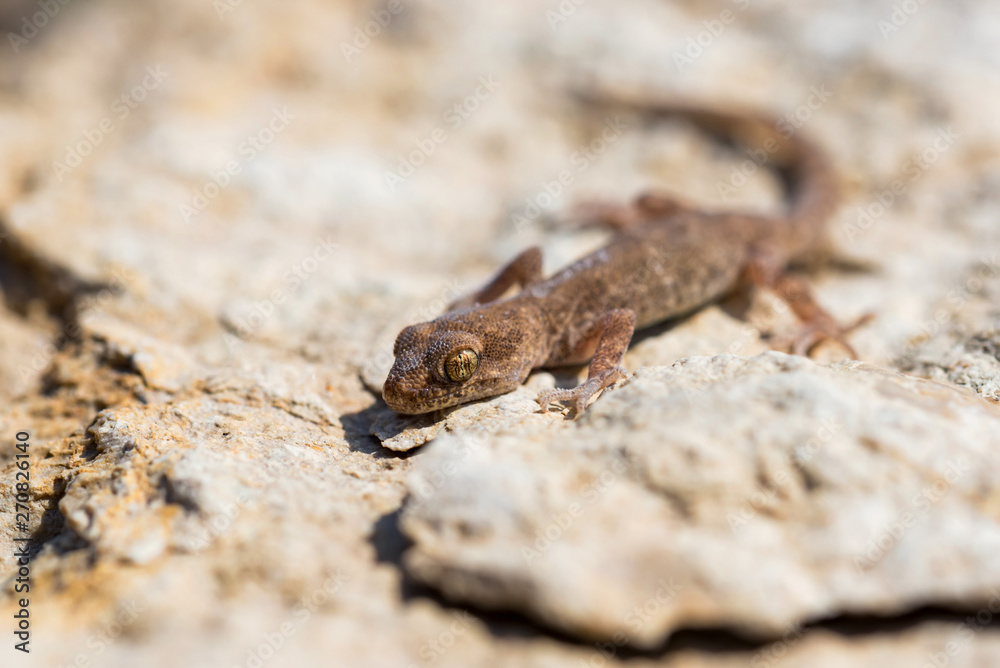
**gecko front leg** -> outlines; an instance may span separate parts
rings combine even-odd
[[[635,313],[629,309],[614,309],[604,314],[592,328],[581,340],[579,348],[588,348],[597,338],[597,346],[589,366],[587,380],[574,389],[557,389],[545,390],[539,394],[537,400],[543,412],[547,411],[551,402],[571,401],[578,417],[582,413],[590,399],[597,393],[628,375],[621,363],[633,335],[636,319]]]
[[[501,269],[494,278],[479,290],[455,301],[448,306],[447,311],[455,310],[489,303],[498,299],[511,287],[516,285],[522,289],[542,279],[542,252],[539,247],[533,246],[522,252]]]

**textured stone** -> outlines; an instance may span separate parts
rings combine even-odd
[[[411,0],[355,53],[346,50],[386,4],[177,0],[66,2],[26,44],[10,42],[44,8],[36,1],[4,4],[0,94],[0,581],[14,573],[13,433],[31,431],[32,655],[0,647],[0,665],[127,667],[338,665],[359,666],[799,666],[992,665],[1000,663],[996,624],[968,625],[996,569],[985,557],[996,515],[995,464],[972,469],[859,580],[850,559],[954,456],[978,457],[994,436],[981,436],[996,390],[997,282],[990,255],[1000,246],[999,99],[994,92],[996,23],[991,2],[925,3],[895,32],[880,34],[892,8],[865,2],[732,3],[588,2],[565,14],[554,4]],[[872,310],[878,318],[851,337],[864,360],[967,390],[852,366],[831,368],[755,356],[792,325],[772,294],[734,300],[642,334],[624,361],[637,378],[601,397],[580,421],[539,414],[532,398],[540,388],[577,383],[581,369],[538,373],[518,392],[426,420],[393,417],[377,397],[396,334],[403,325],[433,317],[528,245],[540,244],[550,272],[602,244],[606,231],[573,228],[573,204],[592,199],[619,202],[653,187],[711,207],[778,208],[779,180],[680,123],[626,117],[627,130],[600,150],[590,147],[606,120],[563,94],[568,86],[596,84],[771,109],[830,149],[843,178],[845,205],[830,229],[830,250],[800,269],[841,322]],[[558,508],[601,476],[624,452],[630,464],[542,556],[528,564],[519,550]],[[844,427],[800,472],[790,458],[832,414]],[[781,624],[848,613],[896,615],[927,602],[959,611],[823,621],[800,631]],[[675,60],[725,9],[735,16],[691,64]],[[443,601],[441,595],[515,612],[500,617]],[[619,616],[636,599],[649,607],[637,629]],[[734,534],[726,513],[747,503],[753,516]],[[16,603],[7,585],[0,594],[0,617],[9,621]],[[438,127],[447,135],[427,156],[414,153]],[[401,182],[386,182],[413,154],[421,163]],[[927,152],[948,127],[958,139],[936,154]],[[268,128],[274,140],[251,151],[247,140]],[[787,470],[787,481],[772,496],[760,487]],[[701,627],[648,650],[673,629]],[[844,351],[826,345],[817,358],[837,362]],[[488,96],[474,97],[483,79],[498,83]],[[590,645],[623,623],[622,635]]]
[[[770,352],[756,357],[691,357],[670,367],[641,368],[627,386],[598,401],[573,429],[534,439],[521,431],[498,432],[492,440],[473,449],[458,434],[438,438],[409,480],[411,494],[420,500],[404,510],[403,527],[416,544],[406,561],[411,574],[458,601],[483,607],[518,610],[564,632],[606,642],[620,632],[638,646],[655,647],[677,628],[728,627],[752,637],[777,637],[788,627],[843,614],[893,615],[931,604],[976,610],[1000,587],[1000,479],[1000,410],[969,393],[854,362],[824,369],[802,358]]]
[[[933,317],[924,323],[919,334],[903,350],[897,363],[899,369],[926,377],[967,387],[989,400],[1000,402],[1000,262],[994,258],[980,263],[970,269],[962,286],[949,294],[944,307],[936,310]]]

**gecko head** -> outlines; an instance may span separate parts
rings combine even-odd
[[[511,339],[509,326],[485,328],[481,318],[471,314],[464,318],[447,315],[434,321],[406,327],[398,336],[394,348],[395,361],[383,386],[383,397],[387,405],[398,413],[421,414],[514,390],[521,382],[521,356],[515,354],[520,337],[516,335]]]

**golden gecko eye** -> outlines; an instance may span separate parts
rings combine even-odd
[[[475,373],[479,363],[479,357],[477,353],[469,348],[458,352],[454,353],[447,358],[444,365],[444,369],[447,376],[451,381],[460,382],[467,380]]]

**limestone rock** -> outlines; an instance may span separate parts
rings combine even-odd
[[[485,607],[518,611],[561,631],[600,641],[622,635],[638,647],[656,646],[677,629],[724,626],[756,638],[776,638],[788,627],[843,614],[893,615],[931,604],[977,610],[1000,585],[1000,564],[993,556],[1000,547],[1000,410],[968,392],[851,362],[825,369],[801,358],[768,352],[756,357],[692,357],[668,367],[641,368],[629,384],[596,402],[574,428],[542,440],[512,428],[473,448],[459,435],[441,436],[429,448],[408,482],[416,503],[404,509],[403,527],[415,544],[406,561],[409,572],[454,600]]]
[[[856,0],[835,3],[483,2],[409,0],[383,25],[387,3],[19,0],[0,7],[0,215],[0,581],[14,574],[14,433],[32,433],[30,515],[32,654],[0,647],[0,665],[121,667],[342,665],[364,667],[797,666],[998,665],[1000,644],[991,604],[996,507],[993,416],[998,290],[992,255],[1000,245],[999,98],[989,84],[997,71],[995,6],[986,1],[924,3],[897,26],[890,7]],[[683,123],[628,115],[611,141],[603,112],[577,104],[565,90],[603,83],[654,96],[765,108],[831,150],[845,198],[821,260],[796,268],[841,323],[873,311],[878,318],[851,338],[868,366],[825,367],[760,353],[792,325],[765,292],[745,304],[727,302],[641,334],[624,362],[636,378],[599,398],[579,421],[538,413],[533,396],[542,387],[575,385],[582,369],[537,373],[519,391],[426,419],[393,417],[377,398],[398,329],[435,316],[531,244],[542,246],[548,274],[604,243],[607,231],[576,228],[574,206],[589,199],[616,204],[653,188],[712,209],[780,210],[780,180],[741,151],[724,149]],[[898,538],[891,528],[959,455],[975,465]],[[726,9],[734,15],[690,63],[677,60]],[[0,617],[9,621],[18,602],[7,585],[0,594]],[[862,615],[782,630],[783,624],[855,612]],[[538,531],[556,536],[529,564],[521,548],[537,549]],[[955,608],[878,620],[927,603]],[[833,345],[816,353],[824,363],[844,357]],[[940,384],[897,377],[893,369],[932,378]],[[825,442],[820,431],[833,418],[840,428]]]

